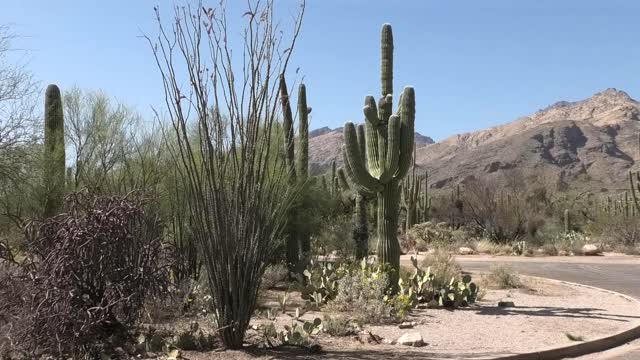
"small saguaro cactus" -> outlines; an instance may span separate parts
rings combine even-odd
[[[367,215],[367,199],[374,195],[361,190],[357,191],[352,188],[347,180],[344,169],[342,168],[337,170],[337,175],[339,187],[343,195],[342,197],[353,204],[353,238],[356,245],[356,249],[355,256],[357,260],[367,257],[368,251],[369,229]]]
[[[640,214],[640,171],[638,172],[629,172],[629,179],[632,198],[633,203],[636,210],[636,214]],[[635,181],[633,180],[635,176]]]
[[[60,89],[55,85],[52,84],[47,87],[45,94],[44,133],[44,182],[45,192],[44,211],[43,215],[46,217],[51,217],[61,212],[63,205],[66,172],[65,159],[64,124],[62,100]]]
[[[568,234],[570,231],[570,213],[568,209],[565,209],[564,212],[564,230],[565,234]]]
[[[426,170],[424,177],[415,173],[415,161],[411,175],[405,179],[402,185],[402,191],[403,207],[406,212],[406,217],[405,230],[408,231],[417,223],[421,221],[426,221],[427,213],[430,206],[428,199],[427,178]],[[423,179],[425,183],[424,192],[422,189],[422,185]]]
[[[352,182],[364,191],[377,194],[377,227],[378,239],[377,250],[378,260],[384,264],[389,264],[392,271],[390,275],[391,291],[396,291],[400,266],[400,248],[397,236],[400,198],[400,183],[411,168],[414,145],[415,96],[413,87],[406,87],[400,97],[398,112],[392,115],[393,41],[392,30],[390,24],[384,24],[382,30],[381,53],[381,70],[382,96],[377,104],[372,96],[366,96],[364,108],[365,126],[359,125],[357,131],[355,125],[349,121],[344,128],[345,145],[343,145],[343,154],[346,172]]]

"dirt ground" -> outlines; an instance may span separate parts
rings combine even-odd
[[[365,326],[359,334],[345,337],[333,337],[322,333],[313,341],[322,346],[322,353],[312,354],[306,349],[288,347],[266,350],[258,346],[262,342],[260,332],[256,330],[250,330],[247,335],[248,348],[244,351],[183,352],[183,358],[196,360],[215,359],[233,360],[238,359],[397,359],[409,357],[419,359],[480,359],[571,345],[578,339],[589,340],[619,332],[640,324],[640,310],[638,303],[612,293],[586,287],[526,278],[527,289],[499,290],[488,290],[483,299],[473,306],[454,310],[436,309],[417,309],[406,319],[416,323],[413,329],[399,329],[397,325]],[[420,332],[426,344],[422,347],[411,347],[390,343],[406,332]],[[290,315],[281,315],[275,320],[279,327],[294,321],[292,315],[302,301],[294,294],[290,299],[287,311]],[[279,292],[269,292],[262,303],[263,307],[279,307]],[[515,308],[497,308],[498,301],[514,301]],[[300,319],[323,318],[323,313],[307,312]],[[371,341],[369,333],[377,335],[379,342]],[[257,318],[252,324],[257,325],[265,321]]]

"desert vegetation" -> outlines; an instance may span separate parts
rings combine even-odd
[[[154,108],[155,119],[145,122],[132,108],[99,91],[50,85],[42,92],[25,67],[0,68],[0,358],[34,358],[115,359],[161,353],[176,358],[181,350],[242,349],[249,344],[270,348],[293,346],[318,352],[317,334],[340,337],[358,334],[368,325],[404,324],[417,309],[456,309],[473,306],[482,294],[479,284],[456,263],[453,254],[556,255],[596,254],[606,250],[640,253],[640,172],[629,172],[627,191],[601,197],[597,191],[575,193],[552,186],[515,170],[504,172],[506,187],[481,178],[464,178],[448,188],[434,188],[428,170],[416,165],[414,127],[419,108],[413,87],[406,86],[394,100],[393,63],[394,38],[391,24],[381,25],[380,68],[380,98],[364,97],[364,124],[345,123],[341,167],[334,160],[327,174],[310,173],[309,148],[313,93],[289,68],[307,9],[302,1],[291,28],[280,27],[272,1],[250,1],[243,17],[242,37],[238,40],[223,3],[213,9],[201,4],[174,7],[169,23],[156,7],[157,33],[144,36],[163,87],[162,107]],[[488,276],[500,288],[522,288],[521,280],[508,268],[498,268]],[[12,45],[0,26],[0,58]],[[44,93],[44,113],[36,114],[35,93]],[[308,313],[323,314],[311,319],[303,317]],[[412,255],[401,265],[401,254]],[[291,324],[277,323],[285,315]],[[369,331],[369,341],[381,342]],[[243,56],[231,57],[235,48]]]

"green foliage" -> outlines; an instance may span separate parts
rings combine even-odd
[[[332,317],[325,314],[322,324],[322,331],[332,336],[341,337],[353,335],[357,334],[358,330],[358,326],[351,321],[347,318],[341,317]]]
[[[462,277],[452,276],[448,282],[444,284],[440,284],[437,276],[432,271],[429,266],[426,270],[418,265],[417,259],[412,257],[411,259],[414,270],[405,283],[401,278],[400,283],[400,290],[398,298],[402,306],[398,308],[401,316],[405,315],[407,307],[411,306],[415,307],[420,303],[433,303],[445,307],[464,307],[475,302],[477,297],[479,288],[472,280],[470,275],[463,275]]]
[[[45,95],[45,132],[44,145],[45,149],[44,154],[44,182],[45,190],[44,213],[44,217],[51,217],[57,214],[62,210],[65,185],[65,175],[66,171],[65,162],[64,121],[62,99],[59,88],[52,84],[47,87]]]
[[[424,223],[415,225],[407,232],[407,236],[414,239],[416,248],[419,251],[426,251],[431,246],[445,246],[451,244],[454,233],[452,228],[446,223],[442,222],[435,224],[431,222],[426,222]]]
[[[302,298],[318,306],[326,303],[330,300],[334,299],[338,293],[338,281],[347,271],[346,266],[336,264],[329,262],[317,262],[311,261],[308,269],[304,270],[303,274],[305,277],[305,285],[301,289],[301,294]]]
[[[350,317],[360,324],[374,324],[386,322],[393,320],[393,304],[388,300],[389,276],[390,270],[382,266],[374,266],[368,265],[363,259],[358,266],[351,266],[338,282],[338,292],[335,298],[329,305],[330,307],[350,314]]]
[[[322,321],[320,318],[316,318],[312,321],[306,321],[301,325],[296,321],[292,321],[291,325],[285,325],[283,330],[278,332],[273,323],[266,326],[263,333],[268,343],[272,343],[273,340],[277,340],[281,345],[285,345],[308,346],[311,342],[312,338],[319,334],[322,328]]]

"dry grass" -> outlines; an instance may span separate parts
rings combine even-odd
[[[484,282],[487,287],[498,289],[518,289],[526,287],[522,280],[517,272],[510,267],[505,265],[499,265],[492,268],[490,272],[483,277]]]

